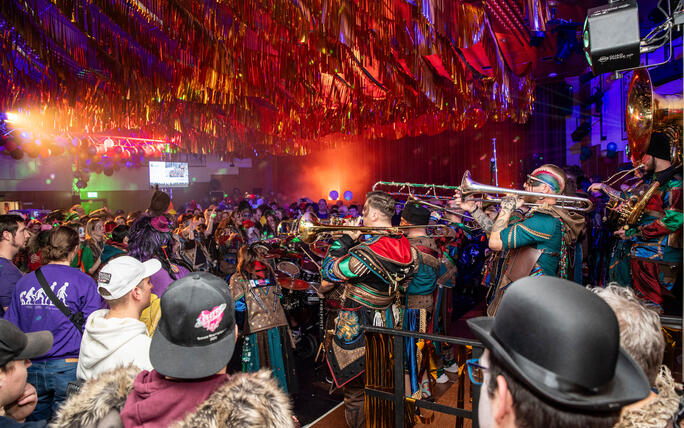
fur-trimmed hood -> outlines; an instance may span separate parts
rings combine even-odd
[[[217,390],[191,414],[184,419],[173,424],[172,428],[217,427],[249,427],[256,426],[266,428],[282,428],[294,427],[293,416],[289,399],[279,386],[268,370],[263,369],[255,373],[242,373],[231,376],[230,380]]]
[[[291,405],[288,397],[279,387],[269,370],[264,369],[254,373],[231,375],[228,380],[183,420],[174,423],[174,428],[197,427],[243,427],[258,426],[267,428],[294,427]],[[134,381],[140,370],[133,366],[119,368],[103,373],[99,376],[90,380],[83,385],[80,392],[67,400],[59,411],[55,420],[50,426],[57,428],[85,427],[96,428],[122,426],[118,415],[126,402],[126,398],[133,388]]]
[[[59,410],[56,417],[50,426],[58,428],[95,427],[100,427],[107,416],[113,411],[117,419],[129,393],[133,387],[133,381],[140,371],[138,367],[131,365],[116,368],[102,373],[83,384],[79,393],[71,396],[67,399]]]

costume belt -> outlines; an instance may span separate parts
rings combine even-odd
[[[395,293],[388,291],[381,291],[362,283],[347,283],[345,293],[347,297],[367,308],[377,310],[385,309],[391,305],[395,297]]]

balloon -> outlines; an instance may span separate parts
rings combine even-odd
[[[49,158],[51,154],[51,149],[47,147],[42,147],[39,153],[42,158]]]
[[[337,200],[339,198],[339,194],[338,191],[334,190],[331,190],[329,194],[329,196],[331,200]]]
[[[591,157],[592,153],[591,149],[587,146],[583,146],[581,149],[580,155],[580,159],[583,161],[585,161],[589,159]]]
[[[104,168],[103,172],[105,176],[112,176],[114,172],[114,170],[112,166]]]
[[[353,193],[351,191],[347,190],[348,191],[345,191],[343,195],[345,200],[347,201],[351,201],[353,197]]]
[[[23,158],[24,154],[25,153],[21,150],[17,148],[16,148],[10,152],[11,157],[16,160],[19,160]]]

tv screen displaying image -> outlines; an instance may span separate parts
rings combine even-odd
[[[189,183],[188,162],[173,162],[149,161],[150,185],[158,185],[161,187],[188,187]]]

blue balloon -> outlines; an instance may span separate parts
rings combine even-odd
[[[617,144],[615,142],[611,142],[607,144],[607,151],[613,151],[613,152],[617,151]]]
[[[353,193],[351,191],[347,190],[348,191],[345,191],[343,195],[345,200],[347,201],[351,201],[353,197]]]
[[[331,200],[337,200],[339,198],[339,194],[338,191],[334,190],[332,190],[331,192],[330,190],[329,196]]]

